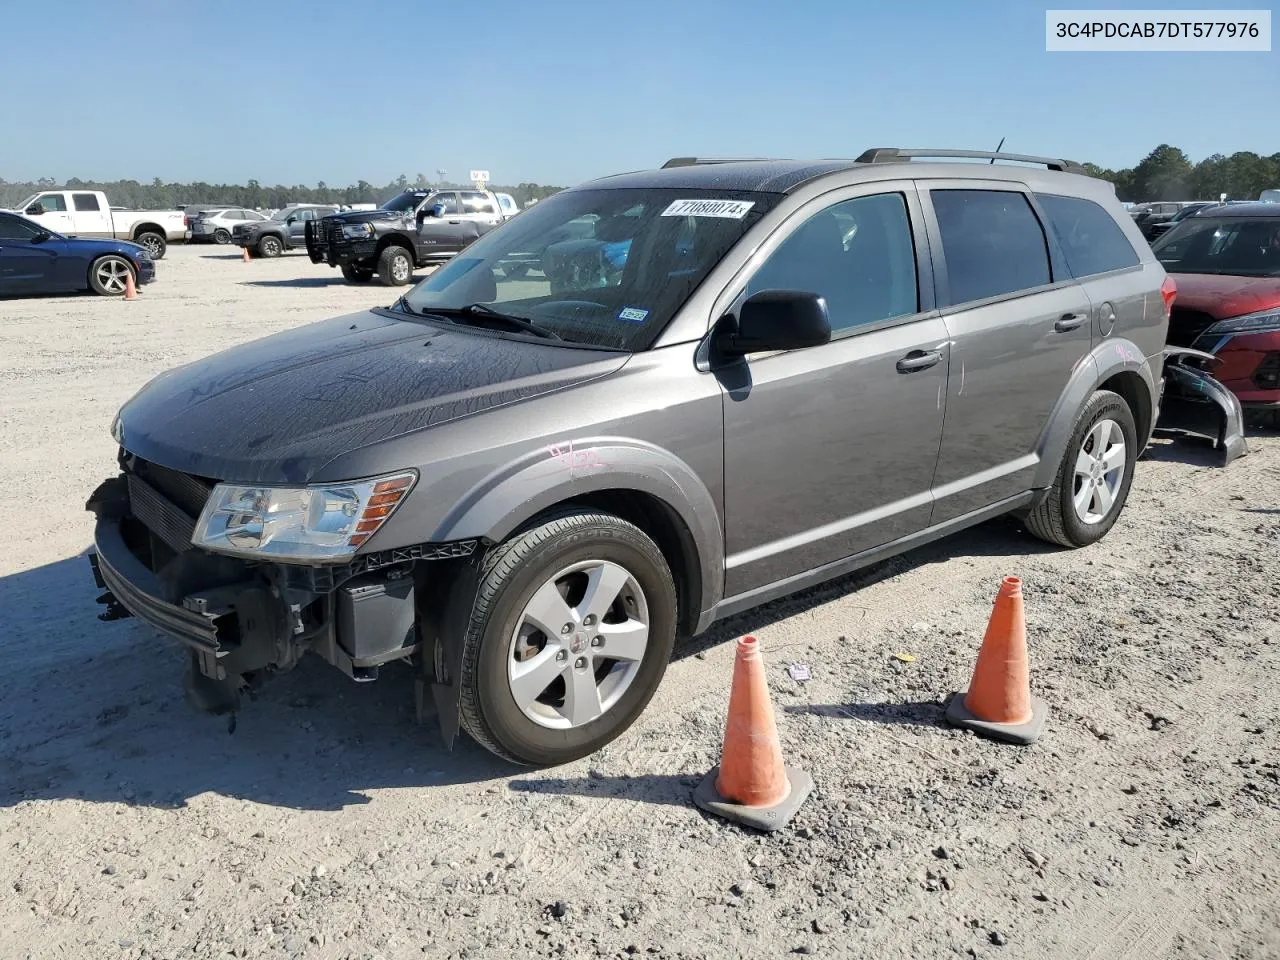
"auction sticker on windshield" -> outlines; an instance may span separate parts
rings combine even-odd
[[[714,199],[680,199],[674,201],[662,212],[661,216],[693,216],[742,219],[754,205],[753,201],[718,200]]]

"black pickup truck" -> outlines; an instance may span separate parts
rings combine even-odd
[[[504,219],[496,197],[486,190],[406,190],[374,210],[342,212],[306,225],[306,245],[311,261],[340,267],[348,282],[367,283],[376,275],[385,286],[410,284],[414,268],[445,262]]]

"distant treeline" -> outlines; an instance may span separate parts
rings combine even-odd
[[[292,202],[381,203],[407,187],[462,186],[466,184],[437,184],[420,172],[412,181],[404,174],[381,188],[361,179],[355,186],[331,187],[322,181],[311,187],[302,184],[265,186],[252,179],[245,185],[165,182],[156,177],[149,185],[130,180],[107,182],[72,179],[63,184],[49,178],[31,182],[8,182],[0,178],[0,207],[10,207],[39,190],[59,188],[104,190],[113,205],[142,209],[171,209],[177,206],[204,203],[276,209]],[[1162,143],[1133,168],[1113,170],[1086,163],[1091,174],[1115,183],[1118,197],[1124,201],[1175,200],[1215,200],[1225,193],[1229,199],[1256,199],[1262,190],[1280,188],[1280,153],[1264,156],[1245,151],[1226,156],[1217,153],[1193,164],[1182,150]],[[493,186],[494,190],[511,194],[520,205],[552,195],[564,188],[527,182],[512,186]]]
[[[246,185],[166,182],[157,177],[147,185],[133,180],[105,181],[70,179],[64,183],[46,177],[33,182],[10,182],[0,178],[0,208],[10,208],[38,191],[52,189],[77,189],[100,190],[106,193],[112,205],[136,209],[172,209],[180,205],[223,204],[254,208],[280,208],[289,203],[381,203],[405,189],[470,185],[432,182],[419,172],[414,181],[403,175],[387,185],[377,186],[361,179],[355,186],[331,187],[322,181],[311,187],[301,184],[265,186],[252,179]],[[509,193],[522,207],[530,200],[541,200],[564,188],[527,182],[512,186],[492,185],[495,191]]]

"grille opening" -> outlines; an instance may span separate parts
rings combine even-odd
[[[1203,312],[1177,307],[1176,302],[1171,312],[1167,340],[1168,344],[1173,346],[1192,347],[1197,338],[1210,326],[1215,322],[1213,317]]]

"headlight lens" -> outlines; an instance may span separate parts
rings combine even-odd
[[[110,428],[111,435],[117,444],[123,445],[122,419],[118,412],[112,420]]]
[[[1280,331],[1280,309],[1270,309],[1265,311],[1232,318],[1216,322],[1205,330],[1205,335],[1250,334],[1273,332]]]
[[[235,555],[319,562],[347,559],[379,529],[408,494],[416,481],[416,473],[410,471],[368,480],[290,488],[222,483],[216,486],[202,512],[192,538],[193,544],[211,551]]]
[[[375,231],[371,223],[346,224],[343,225],[343,236],[350,239],[361,239],[371,237]]]

